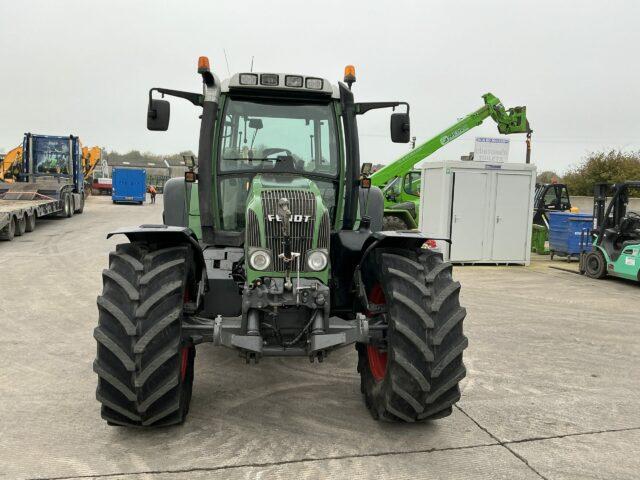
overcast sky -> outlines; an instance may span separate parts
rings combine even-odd
[[[255,71],[290,72],[321,76],[335,82],[342,79],[344,64],[357,66],[356,100],[364,101],[405,100],[411,104],[412,134],[423,142],[482,104],[481,94],[492,91],[507,106],[526,105],[533,130],[533,159],[540,169],[564,170],[593,150],[615,148],[640,151],[640,27],[640,2],[635,0],[583,1],[400,1],[385,2],[236,0],[232,1],[63,1],[0,0],[0,148],[7,150],[20,143],[24,132],[79,135],[86,145],[99,145],[122,152],[134,149],[166,154],[197,147],[198,111],[185,101],[173,100],[170,131],[163,133],[147,132],[145,123],[147,92],[153,86],[199,91],[202,86],[195,70],[198,55],[208,55],[218,76],[227,78],[226,49],[230,72],[247,71],[253,55]],[[372,111],[360,119],[362,161],[386,163],[404,153],[408,147],[389,142],[388,111]],[[438,152],[431,159],[455,159],[473,149],[475,136],[498,136],[494,122],[488,121]],[[524,135],[511,136],[511,161],[524,161]]]

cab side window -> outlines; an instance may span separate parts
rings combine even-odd
[[[420,172],[411,172],[406,174],[404,178],[404,191],[409,194],[417,196],[420,196],[421,176]]]

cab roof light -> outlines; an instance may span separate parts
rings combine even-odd
[[[239,75],[239,83],[242,85],[257,85],[258,83],[258,76],[257,74],[249,73],[243,73]]]
[[[266,86],[278,86],[279,84],[279,76],[276,74],[261,74],[260,79],[260,81],[261,85]]]
[[[352,85],[356,80],[355,66],[351,65],[346,65],[344,71],[344,80],[347,84],[349,88],[350,90]]]
[[[319,78],[309,77],[307,77],[305,83],[306,88],[311,89],[318,90],[322,90],[323,86],[323,80]]]
[[[208,57],[204,56],[200,56],[198,60],[198,73],[201,74],[205,73],[210,72],[210,65]]]
[[[286,77],[285,75],[285,86],[290,87],[294,87],[299,88],[303,87],[303,78],[304,77],[300,76],[287,75]]]

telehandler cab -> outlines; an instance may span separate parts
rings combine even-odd
[[[334,349],[355,343],[364,401],[375,419],[409,422],[447,417],[460,397],[458,382],[466,375],[461,355],[468,344],[461,327],[466,313],[459,303],[460,284],[452,279],[452,267],[436,252],[422,247],[427,239],[417,232],[382,232],[384,201],[380,189],[370,186],[369,163],[360,168],[356,116],[373,109],[406,106],[406,113],[391,114],[391,135],[393,142],[409,141],[409,106],[403,102],[355,103],[351,89],[356,74],[352,66],[345,68],[345,82],[335,86],[319,77],[268,73],[239,73],[222,83],[210,70],[207,57],[201,57],[198,68],[203,80],[203,94],[155,88],[149,94],[148,129],[167,130],[170,108],[168,101],[153,97],[154,93],[183,98],[201,108],[198,166],[165,185],[164,224],[125,228],[108,235],[125,234],[131,243],[120,244],[109,256],[109,268],[103,271],[103,293],[98,297],[97,356],[93,367],[98,376],[97,398],[102,404],[102,417],[111,425],[158,426],[183,422],[191,399],[196,344],[207,342],[237,350],[248,363],[269,356],[304,356],[321,361]]]

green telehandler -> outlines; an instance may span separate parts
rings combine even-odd
[[[321,362],[334,349],[355,344],[361,391],[373,418],[406,423],[448,417],[460,397],[459,382],[466,374],[462,356],[468,342],[462,331],[466,311],[459,304],[460,284],[452,279],[452,268],[437,251],[422,248],[428,239],[418,232],[386,232],[382,230],[384,203],[380,189],[370,186],[370,164],[359,165],[357,117],[371,109],[405,107],[407,112],[391,114],[391,139],[395,142],[409,142],[409,106],[404,102],[355,103],[351,87],[356,78],[353,66],[345,69],[345,82],[334,85],[319,77],[272,73],[239,72],[223,82],[210,70],[208,58],[201,57],[197,69],[203,80],[203,94],[158,88],[150,89],[146,126],[153,131],[167,131],[171,104],[157,95],[178,97],[195,104],[201,115],[198,161],[182,178],[169,180],[164,187],[164,223],[125,228],[109,233],[129,237],[109,255],[109,268],[103,271],[103,292],[98,298],[97,356],[93,367],[98,376],[97,396],[103,418],[111,425],[152,427],[182,423],[189,410],[197,345],[206,342],[236,350],[248,364],[270,356],[300,356]],[[259,419],[259,409],[250,412]]]
[[[530,160],[531,136],[532,132],[526,117],[526,107],[516,107],[506,110],[499,99],[489,92],[482,97],[485,102],[484,106],[461,119],[451,126],[428,140],[393,162],[380,169],[371,175],[372,184],[382,189],[385,201],[384,224],[386,230],[401,230],[417,228],[420,190],[421,186],[420,171],[414,170],[415,165],[471,129],[481,125],[485,119],[490,117],[497,123],[499,133],[504,134],[527,133],[527,164]]]
[[[594,190],[594,222],[592,251],[581,253],[579,266],[580,272],[592,278],[599,279],[609,275],[630,280],[640,281],[640,212],[628,211],[629,195],[630,190],[640,191],[640,181],[630,181],[612,185],[601,183],[596,184]],[[605,210],[608,194],[612,195],[608,206]]]

